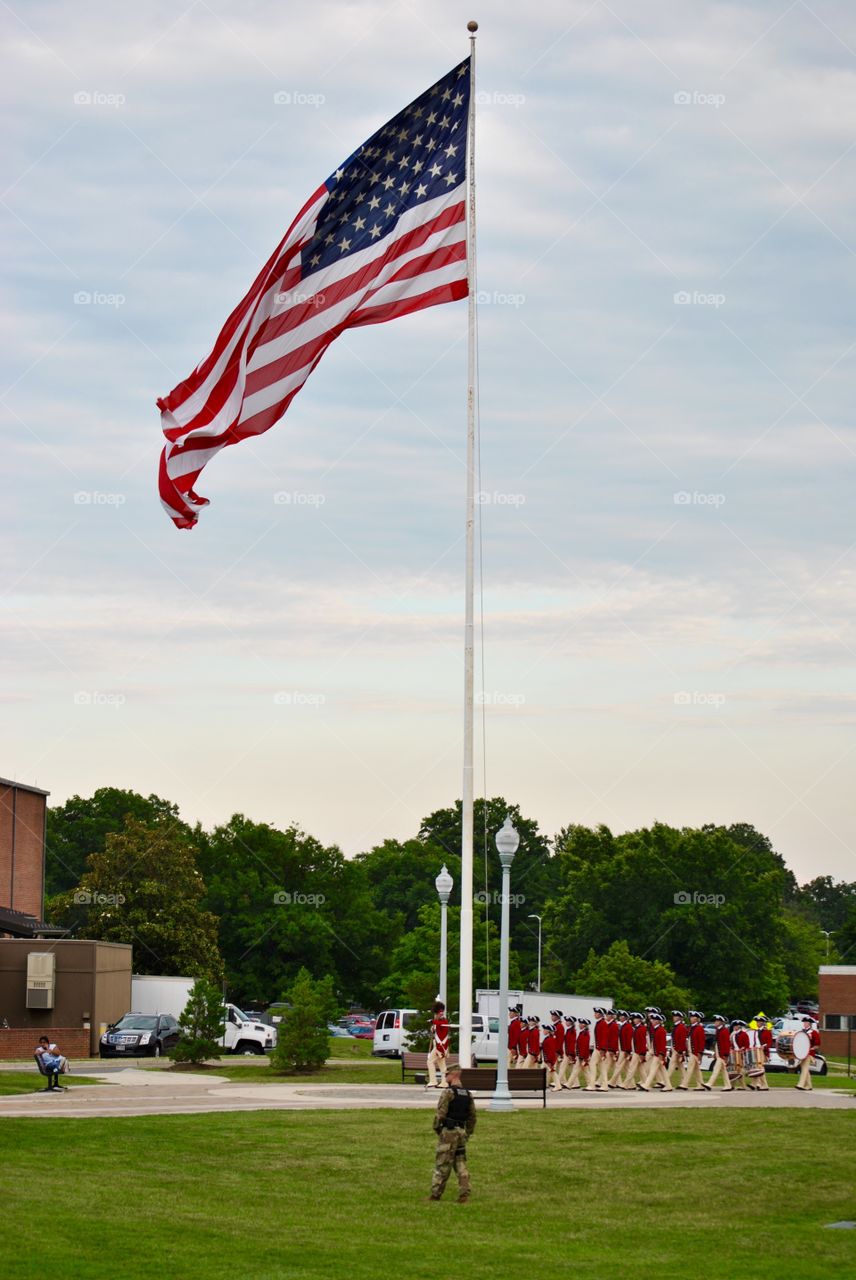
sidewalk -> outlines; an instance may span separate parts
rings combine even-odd
[[[73,1087],[63,1094],[34,1093],[0,1098],[0,1117],[107,1117],[273,1110],[321,1110],[390,1108],[431,1110],[436,1106],[437,1092],[412,1085],[253,1084],[230,1081],[213,1073],[171,1073],[134,1067],[104,1077],[104,1084]],[[711,1108],[853,1110],[856,1104],[852,1091],[820,1090],[805,1093],[792,1089],[774,1089],[768,1093],[694,1094],[592,1093],[548,1095],[547,1110],[553,1110]],[[514,1099],[514,1110],[542,1109],[540,1097]],[[489,1108],[489,1095],[476,1095],[481,1110]]]

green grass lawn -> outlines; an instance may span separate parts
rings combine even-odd
[[[46,1078],[40,1075],[35,1068],[31,1070],[11,1071],[0,1071],[0,1096],[34,1093],[46,1087]],[[61,1082],[63,1086],[89,1085],[101,1083],[93,1078],[71,1075],[61,1076]]]
[[[658,1112],[519,1111],[501,1117],[483,1111],[469,1151],[474,1194],[470,1205],[426,1203],[435,1143],[428,1112],[253,1113],[79,1120],[9,1119],[0,1123],[0,1196],[7,1228],[0,1236],[0,1272],[6,1280],[30,1280],[36,1256],[39,1271],[86,1280],[118,1276],[141,1280],[157,1269],[187,1280],[377,1280],[388,1275],[420,1280],[455,1274],[475,1280],[506,1280],[519,1274],[522,1258],[553,1272],[558,1252],[570,1269],[596,1280],[657,1272],[778,1280],[795,1272],[804,1280],[822,1280],[856,1274],[856,1231],[825,1230],[825,1224],[856,1217],[853,1154],[856,1144],[856,1112],[791,1114]]]
[[[211,1073],[242,1083],[363,1084],[388,1084],[401,1082],[401,1067],[398,1061],[393,1062],[378,1060],[363,1062],[326,1064],[319,1072],[308,1075],[279,1074],[268,1061],[234,1063],[225,1058],[211,1065]],[[180,1069],[166,1068],[179,1074]]]

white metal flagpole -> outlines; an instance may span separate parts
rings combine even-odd
[[[467,399],[465,634],[464,746],[462,806],[460,952],[459,1022],[459,1063],[466,1068],[471,1064],[473,983],[473,796],[474,685],[474,527],[475,471],[476,316],[475,223],[475,34],[479,26],[474,20],[466,24],[470,35],[470,87],[467,154],[468,160],[467,252],[468,268],[468,376]]]

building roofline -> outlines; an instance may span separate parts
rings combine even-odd
[[[8,786],[20,790],[41,795],[46,797],[50,795],[50,792],[31,785],[0,777],[0,786]]]

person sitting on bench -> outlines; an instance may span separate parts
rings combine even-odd
[[[49,1043],[48,1038],[41,1036],[35,1054],[40,1069],[48,1078],[47,1091],[62,1090],[59,1081],[59,1076],[67,1067],[67,1060],[60,1052],[57,1045]]]

